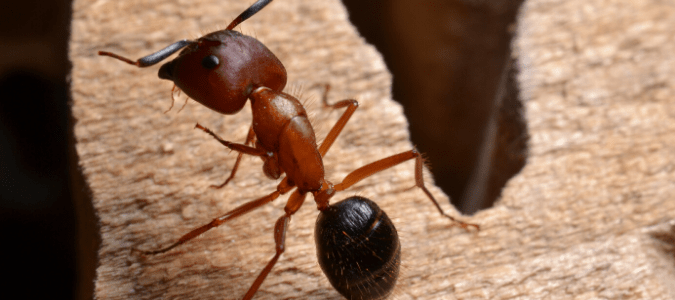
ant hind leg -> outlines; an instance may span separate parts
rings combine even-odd
[[[285,238],[291,216],[301,207],[306,197],[307,193],[302,193],[297,189],[289,198],[288,202],[285,208],[285,214],[277,220],[274,231],[275,247],[276,252],[275,255],[268,263],[258,276],[247,292],[243,299],[250,300],[257,291],[276,263],[281,255],[285,252]]]
[[[469,227],[473,227],[477,230],[480,230],[480,226],[476,224],[467,223],[456,219],[444,212],[435,198],[426,187],[424,183],[423,172],[424,159],[418,151],[414,149],[408,151],[393,155],[368,164],[353,171],[346,176],[341,183],[334,185],[334,191],[340,191],[345,190],[362,180],[374,174],[387,169],[414,158],[415,160],[415,185],[423,191],[442,215],[452,221],[454,225],[461,227],[469,232]]]

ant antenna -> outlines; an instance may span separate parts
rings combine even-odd
[[[98,55],[107,56],[112,57],[127,63],[141,68],[151,66],[163,60],[174,53],[187,46],[196,43],[195,41],[185,40],[181,40],[170,45],[162,49],[157,52],[141,58],[135,61],[129,59],[113,53],[105,51],[98,51]]]
[[[226,29],[227,30],[231,30],[238,25],[255,14],[261,10],[268,4],[274,0],[259,0],[256,2],[243,12],[230,23]]]
[[[114,58],[135,66],[143,68],[144,67],[148,67],[158,63],[176,52],[189,45],[196,44],[198,41],[186,40],[181,40],[170,45],[154,53],[141,58],[135,61],[111,52],[103,51],[99,51],[98,55],[113,57]],[[268,4],[274,0],[258,0],[230,23],[226,30],[231,30],[239,24],[252,16],[264,8]]]

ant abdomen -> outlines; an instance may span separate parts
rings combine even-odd
[[[385,212],[380,209],[376,203],[366,198],[354,196],[329,206],[327,210],[321,211],[318,217],[315,228],[315,238],[318,260],[323,271],[335,289],[348,299],[382,299],[386,297],[393,291],[399,274],[401,249],[397,232],[393,224]]]

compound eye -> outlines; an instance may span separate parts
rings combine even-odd
[[[202,61],[202,66],[206,69],[210,70],[215,68],[219,63],[219,58],[214,55],[211,55],[204,57]]]

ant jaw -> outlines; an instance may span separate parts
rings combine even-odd
[[[159,78],[173,81],[173,73],[174,61],[171,61],[166,63],[161,66],[158,72],[158,76]]]

